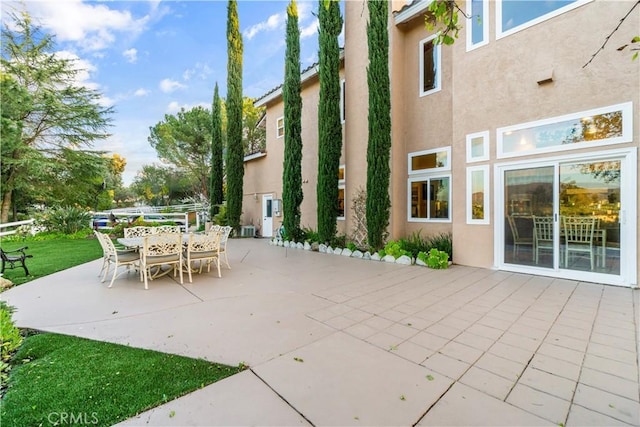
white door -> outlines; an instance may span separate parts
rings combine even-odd
[[[262,228],[262,237],[273,237],[273,222],[272,195],[270,194],[263,195],[262,204],[263,221]]]

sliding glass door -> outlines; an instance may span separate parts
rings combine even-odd
[[[625,223],[625,215],[630,213],[634,216],[636,199],[635,172],[631,170],[635,162],[635,152],[629,162],[624,156],[617,157],[595,156],[589,160],[567,157],[553,161],[521,162],[512,165],[498,166],[500,194],[496,211],[501,213],[503,218],[495,221],[499,225],[496,253],[500,260],[499,266],[517,271],[545,273],[562,277],[616,283],[634,281],[637,263],[632,260],[638,255],[635,249],[636,239],[631,236],[637,232],[634,222]]]

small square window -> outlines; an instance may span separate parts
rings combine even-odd
[[[280,138],[284,136],[284,117],[281,117],[277,119],[276,125],[277,129],[276,130],[276,134],[277,138]]]
[[[467,135],[466,140],[466,154],[467,162],[475,162],[489,160],[489,131],[484,131]]]

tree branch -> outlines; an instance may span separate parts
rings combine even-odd
[[[606,38],[604,42],[600,48],[595,52],[586,64],[584,64],[582,68],[586,68],[605,47],[609,40],[627,18],[638,5],[640,5],[640,0],[637,0],[636,2],[613,30]]]

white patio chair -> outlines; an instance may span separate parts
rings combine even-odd
[[[513,238],[513,258],[515,259],[518,253],[519,246],[528,246],[533,247],[533,237],[525,237],[521,236],[515,220],[513,216],[509,215],[507,218],[512,234]]]
[[[132,227],[126,228],[124,230],[124,238],[144,237],[152,234],[152,229],[151,227],[141,226],[134,226],[136,227]]]
[[[138,267],[140,262],[140,254],[134,250],[118,250],[108,235],[95,231],[97,237],[103,249],[103,253],[104,257],[103,262],[103,267],[101,271],[104,271],[101,283],[105,281],[111,267],[113,265],[114,269],[112,278],[108,287],[111,288],[117,276],[119,276],[122,272],[118,273],[118,267],[127,266],[127,274],[132,266]]]
[[[143,245],[141,255],[141,262],[142,276],[144,280],[145,289],[148,289],[148,281],[173,271],[175,278],[179,271],[181,285],[183,283],[182,264],[182,235],[173,233],[171,234],[157,234],[144,237]],[[169,265],[172,269],[163,272],[162,266]],[[151,272],[151,267],[157,267],[157,271],[153,274]]]
[[[534,249],[535,263],[539,265],[539,255],[541,250],[551,251],[552,255],[554,250],[553,227],[554,226],[553,217],[547,216],[533,216],[533,245]]]
[[[584,253],[589,254],[591,270],[594,271],[594,260],[595,256],[594,243],[594,231],[596,222],[596,218],[584,217],[571,217],[563,216],[562,219],[565,242],[565,259],[568,268],[570,254],[574,253]]]
[[[189,277],[189,282],[192,283],[192,271],[195,271],[194,262],[199,260],[199,267],[198,271],[200,274],[205,263],[207,266],[207,271],[210,272],[210,266],[213,261],[217,265],[218,277],[221,277],[220,260],[218,251],[221,237],[220,233],[211,232],[204,234],[190,234],[187,247],[184,252],[183,256]]]
[[[179,226],[169,225],[160,225],[162,226],[153,227],[154,233],[155,234],[180,233],[181,233],[181,229]]]
[[[230,266],[227,255],[227,242],[230,234],[232,230],[232,226],[222,226],[219,231],[221,238],[220,236],[219,254],[221,258],[224,256],[224,261],[228,269],[231,269]]]

